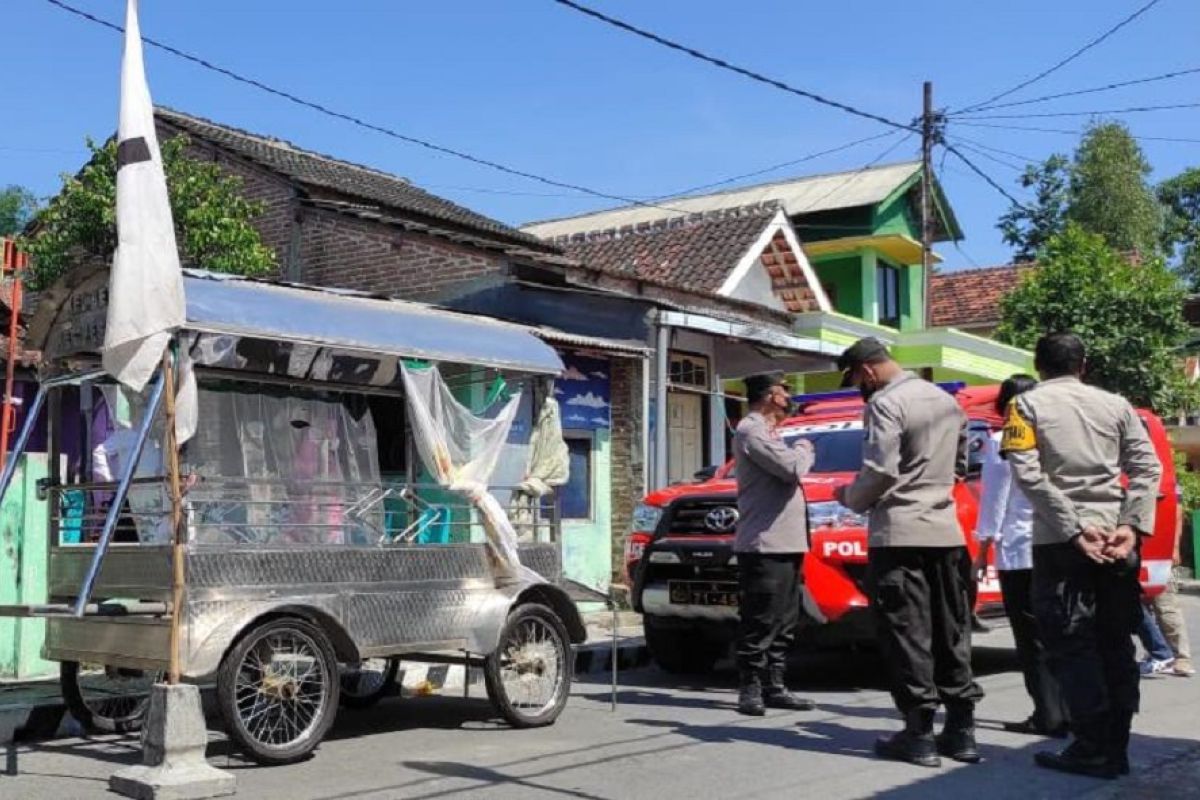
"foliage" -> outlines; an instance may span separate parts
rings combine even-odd
[[[1192,471],[1189,467],[1186,454],[1177,450],[1173,452],[1177,481],[1182,493],[1182,505],[1185,511],[1192,511],[1200,509],[1200,472]]]
[[[22,187],[11,184],[0,191],[0,237],[19,233],[33,216],[37,208],[37,200],[33,193]]]
[[[1200,168],[1193,167],[1160,184],[1157,189],[1157,196],[1164,209],[1165,217],[1163,233],[1163,249],[1178,256],[1177,270],[1192,292],[1200,291]]]
[[[223,174],[218,164],[187,157],[188,139],[182,135],[161,142],[161,150],[181,258],[185,266],[194,266],[220,272],[252,276],[271,274],[275,266],[275,252],[263,244],[251,221],[264,210],[261,204],[246,200],[240,193],[242,180]],[[36,289],[45,288],[74,265],[91,259],[109,263],[116,245],[116,143],[114,139],[101,146],[89,139],[86,143],[93,156],[77,175],[63,177],[63,189],[37,217],[36,229],[25,245],[31,261],[31,286]]]
[[[1122,123],[1094,123],[1086,131],[1076,152],[1071,173],[1067,218],[1079,224],[1084,230],[1104,236],[1111,247],[1122,253],[1134,252],[1147,256],[1158,252],[1162,227],[1161,206],[1147,181],[1151,168],[1138,143]]]
[[[1068,186],[1070,179],[1070,163],[1066,156],[1055,154],[1042,163],[1029,165],[1019,180],[1021,187],[1027,189],[1034,188],[1036,200],[1024,206],[1014,206],[1002,216],[997,226],[1001,230],[1003,242],[1015,248],[1014,260],[1018,262],[1033,261],[1041,248],[1055,235],[1061,232],[1066,223],[1066,213],[1068,201]]]
[[[1080,336],[1088,349],[1087,377],[1090,382],[1123,395],[1136,404],[1164,412],[1174,411],[1178,403],[1178,365],[1175,350],[1189,331],[1181,313],[1184,292],[1173,273],[1157,257],[1132,264],[1096,234],[1086,232],[1076,223],[1069,223],[1062,233],[1052,237],[1038,257],[1039,268],[1026,274],[1020,285],[1002,300],[1002,322],[997,332],[998,339],[1030,350],[1043,333],[1072,330]]]
[[[1163,213],[1158,197],[1147,182],[1150,167],[1137,142],[1122,123],[1094,123],[1085,132],[1071,160],[1061,155],[1052,155],[1042,163],[1029,166],[1018,182],[1024,189],[1034,189],[1036,199],[1022,207],[1010,209],[997,223],[1005,242],[1014,247],[1014,260],[1033,261],[1038,251],[1054,236],[1062,232],[1068,222],[1075,222],[1085,231],[1104,236],[1110,246],[1122,253],[1136,252],[1147,258],[1159,253],[1163,235]]]

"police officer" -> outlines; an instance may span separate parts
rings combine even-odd
[[[738,712],[753,716],[763,716],[766,707],[794,710],[812,710],[814,702],[793,696],[785,686],[786,657],[795,639],[801,603],[801,571],[808,546],[807,509],[800,481],[815,461],[811,443],[800,438],[791,448],[779,438],[776,427],[791,414],[792,398],[781,374],[756,375],[745,380],[750,412],[737,426],[734,443],[739,515],[734,547],[738,560],[740,621],[736,652],[740,678]]]
[[[838,500],[854,512],[869,512],[868,557],[872,604],[881,648],[890,676],[893,698],[906,723],[902,731],[875,743],[877,755],[929,767],[940,765],[939,754],[970,764],[980,760],[974,733],[974,705],[984,695],[971,674],[971,562],[957,518],[953,490],[959,470],[965,469],[966,416],[948,393],[898,366],[880,341],[866,337],[844,351],[837,364],[844,372],[843,385],[857,385],[866,401],[863,467],[853,483],[838,490]],[[947,710],[944,732],[935,738],[932,729],[939,701]]]
[[[1034,510],[1033,545],[1033,609],[1071,717],[1073,740],[1064,751],[1036,753],[1037,764],[1060,771],[1109,778],[1128,772],[1127,748],[1131,723],[1139,702],[1139,672],[1132,637],[1142,614],[1139,598],[1139,537],[1152,533],[1161,467],[1145,428],[1127,400],[1082,383],[1085,354],[1083,343],[1071,332],[1044,335],[1035,346],[1035,365],[1043,381],[1010,404],[1001,446]],[[1123,489],[1122,472],[1129,482]]]

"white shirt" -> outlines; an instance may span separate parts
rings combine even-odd
[[[984,442],[981,476],[982,490],[975,537],[981,542],[991,540],[995,542],[994,567],[1000,571],[1032,569],[1032,533],[1033,511],[1032,506],[1020,487],[1014,482],[1011,467],[1000,455],[999,448],[1001,433],[995,433]]]

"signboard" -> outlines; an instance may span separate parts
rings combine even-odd
[[[610,363],[606,360],[573,355],[567,352],[562,357],[564,364],[564,373],[556,382],[555,395],[560,404],[563,428],[570,430],[587,430],[606,429],[611,427],[611,394]]]
[[[103,345],[106,324],[109,290],[106,272],[101,272],[74,288],[59,310],[49,333],[44,352],[46,358],[51,359],[86,353],[99,353]]]

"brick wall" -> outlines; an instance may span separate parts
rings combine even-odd
[[[334,212],[308,207],[303,210],[300,228],[300,258],[303,282],[320,285],[379,292],[409,299],[429,299],[449,287],[503,271],[506,265],[502,257],[490,251],[456,244],[423,234],[405,231],[394,226],[358,219]]]
[[[641,451],[642,408],[642,371],[645,363],[639,359],[615,358],[611,361],[611,409],[612,415],[611,450],[612,534],[611,539],[614,584],[624,584],[623,571],[624,559],[623,550],[625,537],[632,528],[634,506],[641,500],[644,464]]]

